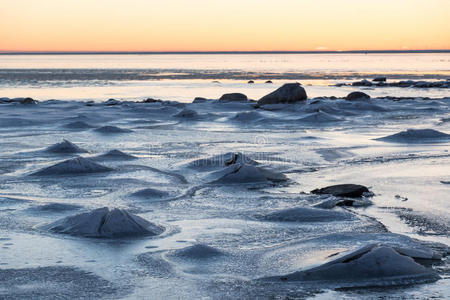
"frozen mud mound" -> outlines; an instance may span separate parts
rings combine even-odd
[[[67,140],[64,139],[62,142],[52,145],[45,149],[45,152],[51,153],[62,154],[84,153],[88,151],[81,148]]]
[[[220,171],[213,174],[214,177],[220,177],[212,183],[242,184],[251,183],[281,182],[288,180],[284,174],[280,173],[260,167],[252,165],[237,163],[239,164],[234,164]]]
[[[81,157],[76,157],[78,158],[71,159],[58,163],[54,165],[40,170],[30,175],[40,176],[57,175],[78,175],[94,173],[99,173],[112,171],[113,169],[96,163],[88,159]]]
[[[339,122],[343,120],[343,119],[336,117],[333,116],[325,112],[319,111],[307,115],[303,117],[296,120],[296,122],[308,124],[311,123],[330,123]]]
[[[132,130],[126,129],[121,128],[116,126],[104,126],[96,129],[95,130],[96,132],[104,134],[114,134],[127,133],[132,132]]]
[[[85,122],[81,121],[73,121],[75,122],[71,122],[64,125],[63,127],[67,129],[81,130],[85,130],[95,127]]]
[[[221,251],[208,245],[200,244],[196,244],[191,246],[177,250],[174,250],[170,255],[170,257],[175,258],[194,260],[198,260],[209,259],[226,255]]]
[[[152,223],[140,217],[127,212],[126,210],[118,209],[109,209],[105,207],[88,212],[67,217],[47,225],[41,226],[42,229],[58,233],[84,237],[101,238],[119,238],[145,236],[155,236],[163,233],[165,229],[161,226]]]
[[[201,170],[205,170],[223,167],[227,167],[234,164],[258,165],[258,163],[245,155],[239,152],[232,152],[224,154],[196,160],[188,163],[188,167]]]
[[[351,220],[355,218],[351,213],[340,211],[329,210],[316,208],[301,207],[297,207],[279,211],[265,215],[261,219],[268,221],[281,222],[321,222],[344,221]]]
[[[388,246],[380,245],[369,245],[345,255],[343,255],[325,264],[306,270],[295,272],[284,276],[280,276],[265,278],[265,280],[297,281],[321,283],[327,284],[334,283],[340,287],[375,286],[386,286],[430,282],[436,281],[440,278],[434,271],[423,266],[415,262],[413,258],[408,256],[405,251],[401,253],[393,248]]]
[[[165,199],[170,197],[170,193],[168,192],[155,189],[151,188],[147,188],[147,189],[140,190],[129,195],[134,198],[144,199],[157,200]]]
[[[450,135],[436,130],[430,129],[410,129],[401,132],[381,138],[377,138],[376,140],[388,142],[401,143],[427,143],[446,142],[450,141]]]
[[[120,160],[124,161],[129,160],[134,160],[138,158],[134,156],[123,152],[119,150],[111,150],[104,154],[98,156],[94,158],[95,160],[104,161],[120,161]]]

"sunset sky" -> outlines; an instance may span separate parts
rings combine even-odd
[[[232,51],[236,50],[245,51],[362,50],[450,49],[450,0],[379,0],[375,1],[355,0],[281,0],[274,1],[260,0],[121,0],[0,0],[0,51]]]

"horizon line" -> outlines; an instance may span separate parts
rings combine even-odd
[[[450,49],[435,49],[427,50],[422,49],[418,50],[345,50],[341,51],[337,50],[320,50],[298,51],[238,51],[240,50],[232,51],[0,51],[0,55],[83,55],[87,54],[94,55],[98,55],[131,54],[129,55],[138,54],[157,54],[161,55],[168,54],[340,54],[338,53],[347,54],[367,54],[400,53],[398,54],[407,53],[450,53]]]

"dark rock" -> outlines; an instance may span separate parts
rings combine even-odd
[[[373,83],[369,81],[364,79],[364,80],[356,82],[354,82],[353,81],[352,86],[372,86],[373,84]]]
[[[367,100],[371,98],[370,96],[365,93],[357,91],[349,94],[344,98],[347,100]]]
[[[329,194],[333,195],[337,197],[342,197],[357,198],[362,197],[364,193],[369,193],[369,191],[367,187],[361,185],[351,184],[339,184],[341,185],[337,185],[329,186],[324,188],[312,190],[311,193],[316,194]]]
[[[298,83],[289,83],[285,84],[273,92],[261,98],[258,102],[259,105],[271,104],[284,103],[293,103],[307,100],[307,95],[305,89]]]
[[[384,76],[380,76],[375,78],[371,81],[378,82],[386,82],[387,80],[388,79]]]
[[[150,98],[146,98],[148,99],[143,100],[142,103],[158,103],[162,102],[162,100]]]
[[[272,84],[273,82],[270,80],[268,80],[264,83],[268,84]]]
[[[222,95],[219,101],[246,101],[248,100],[247,96],[241,93],[228,93],[223,95]]]
[[[22,104],[28,105],[31,104],[37,104],[37,101],[31,98],[27,97],[27,98],[22,99],[24,100],[18,101]]]
[[[252,80],[250,80],[246,83],[250,84],[254,84],[254,81]]]

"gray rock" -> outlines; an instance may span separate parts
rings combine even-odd
[[[353,92],[347,95],[345,98],[347,100],[353,101],[354,100],[369,100],[371,97],[365,93],[357,91],[355,92]]]
[[[351,184],[341,184],[339,185],[335,185],[313,190],[311,193],[316,194],[329,194],[333,195],[337,197],[342,197],[357,198],[362,197],[364,193],[369,193],[369,189],[366,187],[361,185]]]
[[[273,92],[261,98],[258,102],[259,105],[271,104],[284,103],[293,103],[307,100],[307,95],[305,89],[298,83],[289,83],[285,84]]]
[[[380,77],[376,77],[371,81],[378,82],[386,82],[387,80],[388,79],[384,76],[378,76]]]
[[[219,99],[219,101],[248,101],[248,100],[247,96],[241,93],[229,93],[222,95]]]

